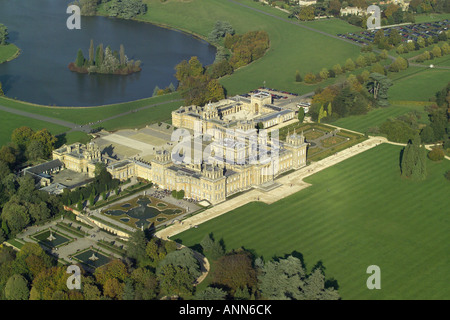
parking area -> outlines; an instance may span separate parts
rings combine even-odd
[[[436,22],[425,23],[421,23],[397,26],[390,27],[379,29],[384,31],[385,37],[389,37],[392,30],[397,30],[402,37],[403,42],[412,41],[417,41],[418,38],[421,37],[425,39],[430,37],[439,36],[440,33],[449,30],[450,25],[450,21],[446,18],[445,20]],[[357,33],[336,34],[340,37],[346,39],[351,40],[360,44],[368,45],[373,43],[376,34],[379,30],[368,30]]]

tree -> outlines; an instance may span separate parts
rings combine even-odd
[[[299,123],[303,123],[305,116],[305,111],[303,107],[300,107],[298,113],[298,117]]]
[[[13,131],[11,136],[11,140],[20,150],[24,151],[32,139],[34,132],[31,128],[26,126],[22,126],[22,127],[17,128]]]
[[[303,80],[301,76],[299,71],[298,70],[296,71],[295,80],[297,82],[301,82]]]
[[[104,54],[103,44],[99,44],[96,49],[95,64],[97,66],[101,66],[103,64]]]
[[[214,79],[213,79],[208,82],[207,89],[207,95],[206,100],[209,101],[214,102],[219,101],[225,98],[224,88],[223,87],[219,82],[218,80]]]
[[[213,29],[208,36],[208,40],[212,42],[215,42],[221,38],[225,37],[226,35],[227,34],[234,35],[235,31],[229,22],[223,21],[216,21],[215,25]]]
[[[77,53],[77,57],[75,61],[75,63],[76,67],[81,68],[83,67],[85,63],[85,59],[81,49],[79,49]]]
[[[308,276],[302,262],[297,258],[293,256],[288,256],[287,258],[276,261],[270,261],[264,264],[259,273],[258,280],[260,292],[263,298],[274,300],[303,300],[307,299],[316,300],[335,300],[339,299],[338,293],[332,288],[326,288],[323,273],[319,268],[315,269],[312,274]]]
[[[333,66],[332,69],[335,73],[337,75],[339,75],[343,73],[343,72],[342,68],[340,64],[337,64]]]
[[[379,73],[371,73],[369,77],[369,81],[367,85],[368,91],[372,94],[378,105],[384,107],[389,105],[388,98],[388,90],[392,85],[392,81],[384,75]]]
[[[356,61],[356,65],[360,68],[365,67],[367,64],[366,58],[362,55],[361,55],[357,57]]]
[[[351,58],[348,58],[345,63],[344,68],[347,71],[352,71],[356,68],[355,64]]]
[[[41,142],[43,146],[44,156],[45,157],[50,157],[52,153],[55,144],[57,140],[57,138],[51,134],[48,130],[48,129],[44,128],[34,133],[31,140],[35,140]]]
[[[201,275],[199,261],[195,258],[193,250],[186,247],[172,252],[166,255],[166,256],[159,264],[157,270],[158,274],[158,270],[167,265],[170,264],[174,266],[178,266],[183,268],[195,279]]]
[[[0,149],[0,161],[2,161],[10,166],[11,169],[14,164],[15,164],[16,160],[15,151],[12,147],[5,145],[3,145]]]
[[[32,140],[29,144],[26,149],[26,155],[27,159],[31,160],[35,160],[42,159],[45,157],[45,148],[44,144],[40,141],[34,140]]]
[[[110,298],[112,299],[121,300],[124,292],[124,283],[119,282],[119,280],[115,278],[109,278],[111,279],[107,279],[103,287],[103,291],[105,296]]]
[[[121,66],[125,66],[127,62],[126,59],[125,50],[123,45],[121,43],[119,51],[119,61]]]
[[[305,83],[311,84],[316,82],[316,77],[313,73],[309,72],[305,75],[304,79]]]
[[[320,72],[319,73],[320,78],[323,80],[324,80],[328,79],[329,75],[329,71],[325,68],[322,68]]]
[[[159,282],[161,292],[167,295],[173,295],[182,296],[191,295],[194,289],[193,284],[195,278],[189,273],[188,269],[180,266],[175,266],[171,264],[168,264],[163,266],[158,270],[157,275]]]
[[[7,44],[8,36],[8,30],[6,26],[2,24],[0,24],[0,45],[5,45]]]
[[[230,253],[220,258],[216,261],[216,266],[212,273],[212,283],[219,285],[224,286],[230,290],[232,294],[238,289],[247,287],[251,289],[255,288],[257,283],[256,272],[252,265],[252,257],[248,252],[242,250]]]
[[[440,161],[444,159],[445,155],[443,149],[439,148],[433,148],[428,154],[428,158],[433,161]]]
[[[141,262],[143,262],[147,256],[146,254],[147,240],[144,231],[138,230],[136,230],[131,236],[129,240],[129,245],[127,245],[127,256],[133,259],[137,262],[138,266]]]
[[[314,20],[315,15],[314,14],[314,6],[307,6],[301,8],[298,16],[299,20],[306,21],[310,21]]]
[[[209,287],[208,286],[205,290],[198,292],[197,292],[196,296],[195,296],[197,300],[225,300],[227,293],[223,290],[219,288]]]
[[[30,291],[28,287],[28,281],[21,275],[16,274],[12,276],[8,279],[8,280],[5,287],[5,297],[9,300],[28,300],[30,293]]]
[[[6,203],[3,208],[1,215],[2,220],[6,222],[7,226],[13,235],[14,235],[22,231],[30,222],[30,218],[27,211],[26,207],[16,202],[16,200],[12,199]]]
[[[424,180],[426,177],[426,150],[421,144],[419,135],[416,135],[407,145],[403,150],[401,161],[401,176],[408,178],[415,180]]]
[[[94,58],[95,60],[94,53],[95,53],[94,50],[94,44],[92,39],[90,40],[89,55],[89,64],[92,65],[94,64]]]
[[[2,84],[0,81],[0,96],[4,96],[4,92],[2,88]]]

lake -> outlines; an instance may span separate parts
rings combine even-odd
[[[81,30],[68,30],[65,24],[70,15],[66,13],[67,5],[72,1],[50,0],[0,0],[0,22],[9,28],[9,42],[14,43],[23,51],[17,59],[0,65],[0,79],[6,96],[29,102],[46,105],[69,106],[93,106],[117,103],[151,97],[155,87],[164,88],[171,84],[177,85],[174,66],[185,59],[189,60],[191,56],[197,56],[204,66],[213,63],[216,49],[207,42],[182,32],[168,29],[146,23],[106,17],[81,17]],[[92,75],[71,72],[68,68],[69,63],[75,61],[78,49],[82,49],[85,58],[87,58],[91,38],[96,48],[99,43],[118,51],[122,43],[128,58],[142,61],[142,71],[128,76],[98,74]]]

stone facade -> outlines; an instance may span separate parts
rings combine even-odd
[[[53,158],[62,161],[66,168],[79,172],[86,172],[93,177],[96,162],[101,161],[107,163],[107,169],[115,179],[126,180],[133,177],[146,179],[163,189],[184,191],[185,197],[200,201],[206,200],[213,204],[223,202],[229,196],[272,181],[282,173],[305,166],[307,146],[303,134],[288,134],[285,140],[281,141],[274,136],[268,137],[266,129],[263,134],[256,129],[256,124],[261,123],[265,129],[295,118],[295,112],[272,104],[272,96],[265,92],[258,92],[249,99],[244,97],[234,97],[201,107],[197,106],[182,107],[172,113],[172,124],[179,129],[182,137],[168,147],[157,150],[153,159],[147,162],[133,158],[114,160],[108,157],[103,157],[98,147],[92,142],[85,146],[78,144],[63,147],[53,152]]]

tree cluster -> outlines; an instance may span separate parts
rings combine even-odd
[[[7,44],[8,36],[8,29],[5,25],[1,24],[0,25],[0,45],[5,45]]]
[[[101,2],[106,2],[104,7],[109,16],[113,17],[117,17],[127,19],[131,19],[136,17],[136,16],[145,14],[147,11],[147,5],[141,0],[114,0],[104,1]]]
[[[421,14],[422,13],[450,13],[450,2],[446,0],[411,0],[409,7],[409,10],[412,12]]]
[[[241,35],[237,34],[233,35],[227,33],[225,37],[224,42],[225,47],[232,52],[232,56],[230,59],[230,64],[233,68],[235,70],[252,62],[262,57],[270,46],[269,37],[266,31],[250,31],[246,33]]]
[[[367,71],[357,76],[351,75],[343,81],[333,85],[328,86],[324,89],[317,89],[312,99],[312,104],[308,113],[314,121],[331,122],[343,117],[365,114],[374,107],[379,106],[387,106],[387,92],[391,84],[390,80],[385,76],[377,73],[371,73]]]
[[[219,20],[218,22],[217,20],[213,29],[209,34],[208,37],[208,41],[212,42],[216,42],[223,38],[228,34],[232,35],[236,34],[234,29],[229,22],[225,21],[221,21]]]
[[[302,81],[307,84],[316,84],[328,79],[337,77],[347,72],[351,72],[371,65],[371,72],[375,72],[385,74],[388,72],[379,62],[387,58],[387,52],[384,51],[377,55],[374,52],[370,51],[368,53],[362,54],[357,57],[355,61],[349,57],[343,65],[339,64],[334,65],[331,69],[323,68],[317,73],[308,72],[302,77],[299,71],[296,69],[295,79],[297,83]]]
[[[87,185],[82,187],[78,187],[71,191],[67,189],[64,190],[61,196],[61,200],[65,205],[69,206],[77,204],[78,209],[81,210],[85,207],[83,206],[88,205],[93,206],[101,194],[103,200],[106,200],[107,193],[113,190],[118,194],[119,190],[120,180],[112,178],[111,174],[106,170],[106,166],[102,163],[96,163],[96,169],[95,176],[92,182]]]
[[[442,146],[445,150],[450,149],[450,83],[448,83],[446,87],[436,93],[434,99],[434,103],[425,109],[427,110],[429,119],[429,124],[420,130],[420,138],[426,143],[434,143],[441,142]]]
[[[125,52],[124,46],[120,45],[119,53],[115,49],[113,52],[109,45],[103,50],[103,44],[98,45],[94,52],[94,44],[91,39],[88,58],[85,58],[81,49],[78,50],[77,56],[75,61],[69,64],[69,70],[80,73],[85,73],[118,74],[125,75],[141,71],[141,60],[129,60]]]
[[[208,233],[200,243],[203,253],[213,265],[210,284],[207,288],[194,294],[197,300],[222,300],[226,299],[243,300],[266,299],[289,300],[330,300],[339,299],[339,294],[325,279],[322,268],[318,266],[308,275],[301,260],[292,255],[265,262],[260,257],[256,257],[250,252],[242,248],[225,253],[222,241],[214,240],[213,235]]]
[[[176,73],[175,75],[179,83],[178,89],[181,93],[181,95],[184,99],[186,105],[204,105],[210,101],[213,102],[221,100],[225,97],[224,89],[217,79],[212,78],[205,70],[203,66],[200,62],[197,57],[192,57],[189,61],[184,60],[175,67]]]

